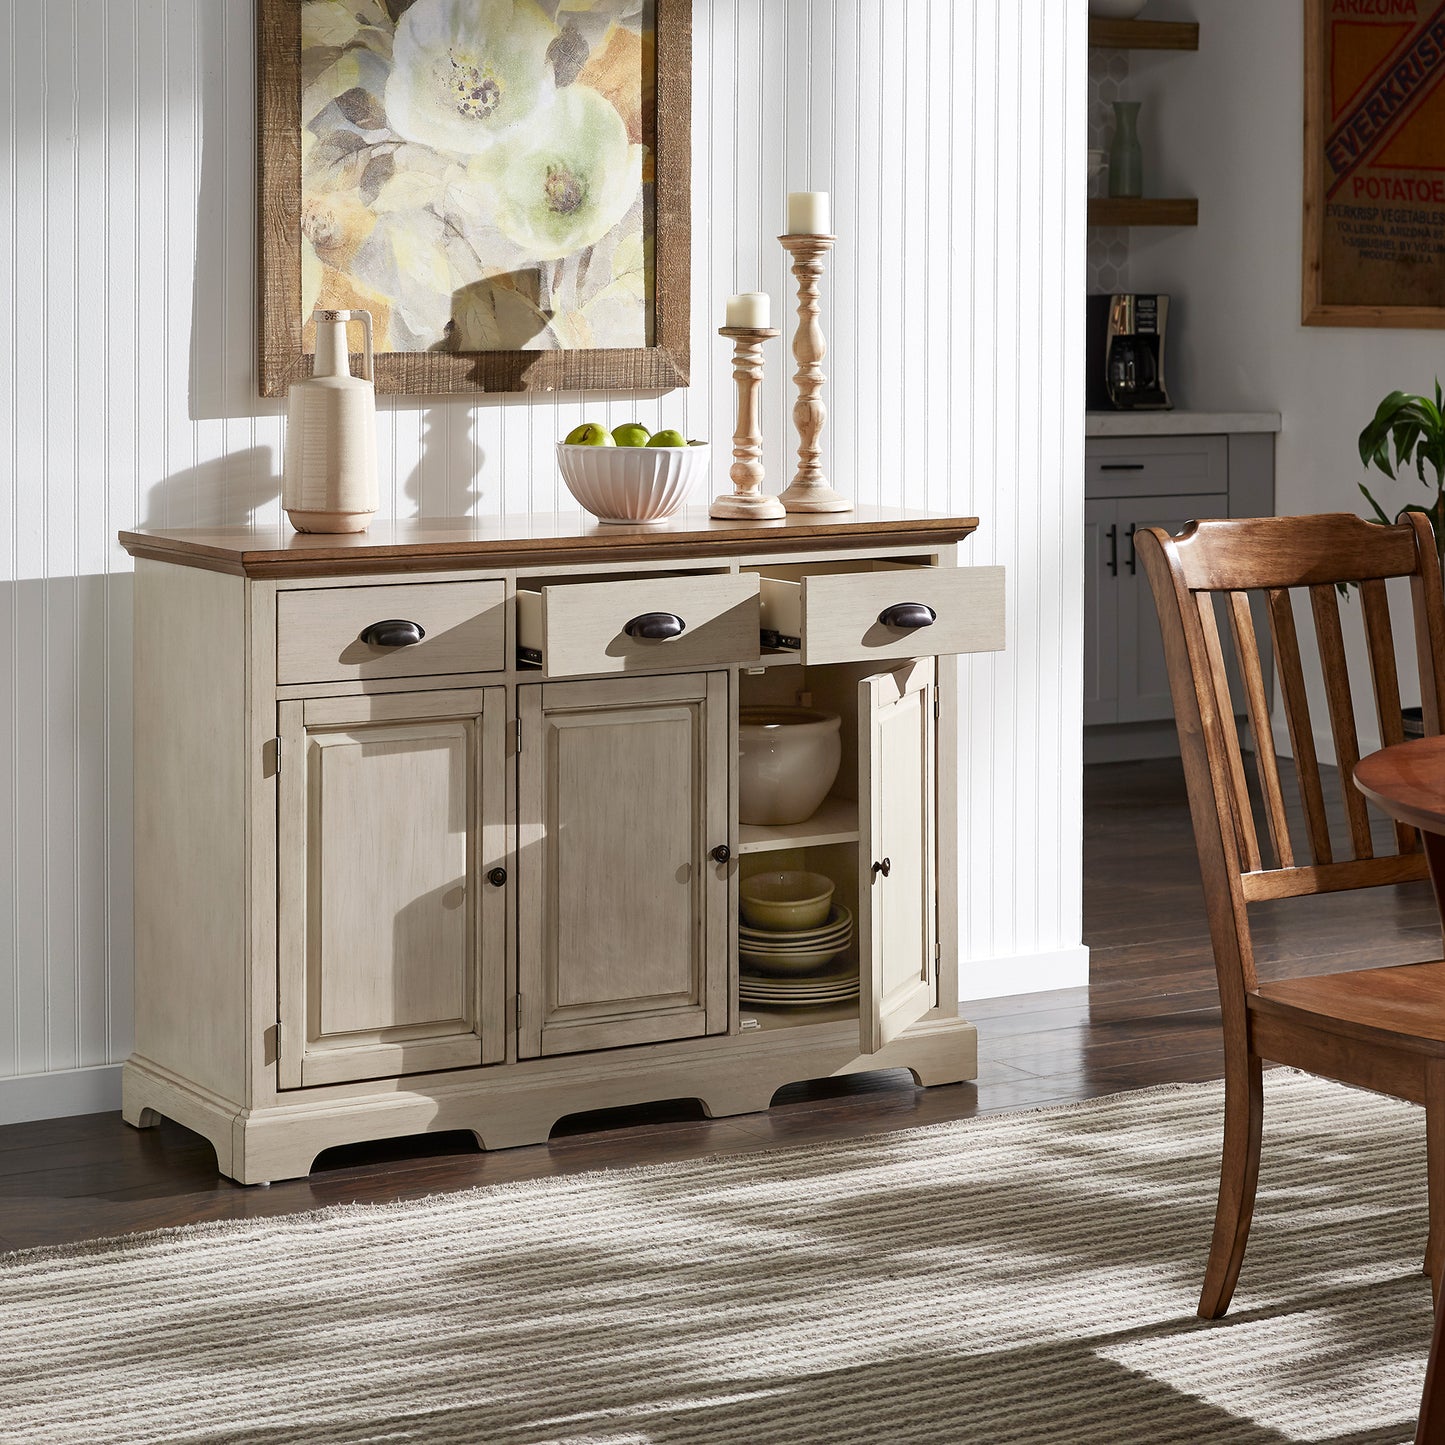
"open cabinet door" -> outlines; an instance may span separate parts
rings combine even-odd
[[[887,673],[864,678],[859,685],[859,845],[858,940],[860,964],[860,1045],[864,1053],[875,1052],[935,1006],[936,986],[935,846],[936,842],[935,756],[935,660],[927,657]]]

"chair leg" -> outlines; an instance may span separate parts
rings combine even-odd
[[[1433,1060],[1427,1065],[1426,1086],[1427,1180],[1429,1221],[1424,1270],[1431,1278],[1433,1299],[1438,1306],[1441,1296],[1442,1281],[1445,1277],[1445,1062]]]
[[[1237,1282],[1247,1242],[1256,1193],[1261,1147],[1263,1108],[1261,1058],[1248,1053],[1242,1060],[1226,1058],[1224,1146],[1214,1232],[1198,1313],[1204,1319],[1220,1318],[1227,1310]]]

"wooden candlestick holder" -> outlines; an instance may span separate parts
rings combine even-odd
[[[779,499],[788,512],[831,512],[852,511],[854,503],[831,488],[822,468],[820,438],[827,419],[827,409],[820,396],[826,377],[820,365],[828,350],[820,322],[820,285],[826,253],[831,250],[837,237],[830,235],[783,235],[778,240],[792,256],[792,270],[799,286],[798,327],[792,347],[798,368],[794,379],[799,393],[793,415],[799,438],[799,466],[792,482]]]
[[[781,334],[773,329],[724,327],[718,333],[734,342],[733,373],[738,395],[738,411],[730,476],[734,484],[733,493],[716,498],[709,509],[712,518],[780,519],[785,516],[784,507],[777,497],[763,494],[764,470],[761,460],[760,396],[763,373],[763,342]]]

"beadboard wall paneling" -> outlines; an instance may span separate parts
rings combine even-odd
[[[721,486],[733,410],[728,346],[715,334],[728,293],[767,289],[785,326],[793,292],[777,238],[788,189],[830,189],[840,238],[825,286],[830,415],[824,461],[836,486],[861,500],[980,514],[971,556],[1009,567],[1009,651],[964,662],[961,903],[966,997],[1081,981],[1057,960],[1079,959],[1082,453],[1079,295],[1084,286],[1085,7],[1059,0],[695,0],[693,386],[660,395],[381,401],[382,512],[393,515],[518,512],[567,504],[550,446],[583,417],[666,425],[717,444]],[[254,393],[254,15],[245,0],[11,0],[0,5],[7,83],[0,144],[0,276],[11,333],[0,351],[0,394],[8,411],[0,553],[7,607],[0,650],[0,1080],[120,1061],[131,1047],[131,576],[114,532],[129,526],[276,522],[283,419]],[[790,474],[791,363],[786,336],[768,348],[765,461],[773,490]]]

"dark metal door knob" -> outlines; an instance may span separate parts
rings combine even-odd
[[[653,612],[639,615],[624,624],[623,632],[630,637],[643,640],[666,640],[681,635],[685,630],[686,624],[678,615],[664,612]]]
[[[891,872],[891,859],[886,857],[880,862],[875,861],[872,865],[872,871],[874,879],[880,875],[887,879]]]
[[[360,640],[368,645],[386,648],[395,648],[416,645],[427,635],[421,626],[411,621],[400,619],[388,619],[369,624],[360,635]]]
[[[730,847],[726,844],[721,844],[710,850],[710,857],[716,862],[720,864],[727,863],[732,857]]]
[[[507,870],[502,867],[494,867],[487,874],[487,881],[493,886],[499,888],[505,886],[508,878]]]
[[[931,625],[938,619],[934,609],[922,603],[897,603],[886,608],[879,614],[878,623],[899,630],[917,630]]]

